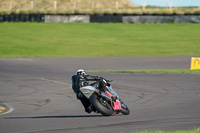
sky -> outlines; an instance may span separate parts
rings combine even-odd
[[[143,3],[146,3],[146,5],[155,6],[161,6],[163,7],[170,6],[170,2],[172,6],[199,6],[200,4],[200,0],[129,0],[131,1],[138,5],[143,5]]]

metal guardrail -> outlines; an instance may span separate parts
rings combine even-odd
[[[9,15],[0,15],[0,22],[44,22],[49,23],[47,22],[56,23],[74,23],[78,22],[87,23],[94,23],[92,22],[101,23],[200,23],[200,15],[141,15],[121,14],[103,14],[83,15],[55,15],[35,14],[11,14]]]

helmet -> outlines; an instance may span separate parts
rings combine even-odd
[[[76,75],[86,75],[85,70],[81,69],[78,69],[76,73]]]

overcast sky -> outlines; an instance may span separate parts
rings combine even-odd
[[[131,1],[138,5],[143,5],[144,1],[146,4],[146,5],[157,6],[167,6],[167,5],[169,6],[171,2],[172,6],[199,6],[200,0],[129,0]]]

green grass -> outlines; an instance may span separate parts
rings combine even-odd
[[[200,73],[200,70],[196,70],[182,69],[152,69],[154,70],[149,69],[147,70],[88,70],[88,72],[105,72],[120,73],[183,73],[187,74]]]
[[[66,23],[68,24],[60,23],[0,23],[0,57],[96,57],[119,56],[196,56],[200,55],[200,24],[125,24],[119,23],[115,24],[111,23],[91,23],[87,24],[81,23]]]
[[[190,130],[186,131],[188,130],[182,131],[144,131],[134,132],[137,133],[200,133],[200,128],[199,128],[192,130]]]

